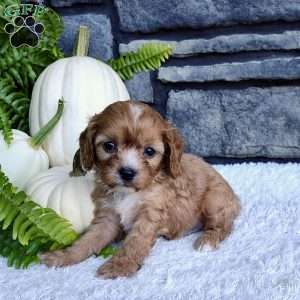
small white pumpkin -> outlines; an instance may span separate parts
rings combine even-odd
[[[56,113],[50,120],[35,136],[31,137],[22,131],[16,130],[12,130],[13,134],[13,141],[8,145],[4,139],[3,134],[0,134],[0,162],[1,168],[9,179],[12,184],[22,190],[30,179],[35,175],[49,168],[49,160],[45,151],[41,148],[41,144],[47,136],[56,125],[62,115],[64,107],[64,103],[60,99]]]
[[[49,136],[43,146],[49,157],[51,166],[72,164],[72,160],[75,153],[78,148],[78,138],[80,134],[86,127],[90,117],[97,113],[101,112],[106,106],[116,101],[123,101],[129,99],[129,95],[124,84],[116,72],[108,65],[100,61],[90,57],[82,56],[75,56],[73,57],[60,59],[47,67],[39,77],[34,86],[31,102],[29,118],[30,124],[30,133],[35,134],[49,119],[55,110],[57,104],[55,99],[64,98],[66,102],[65,112],[61,122]]]
[[[93,174],[89,173],[85,176],[72,177],[69,174],[72,169],[71,166],[63,166],[59,167],[54,167],[33,177],[28,183],[25,188],[26,193],[37,203],[43,207],[53,208],[58,214],[70,221],[73,225],[75,230],[80,233],[84,231],[88,227],[92,220],[93,216],[94,204],[91,197],[91,194],[94,188],[94,178]]]
[[[31,177],[49,168],[49,162],[48,157],[45,151],[40,148],[35,148],[30,145],[30,139],[32,138],[25,133],[21,131],[17,130],[13,130],[13,141],[9,146],[5,141],[2,134],[0,136],[0,164],[2,170],[9,179],[12,184],[22,190]]]

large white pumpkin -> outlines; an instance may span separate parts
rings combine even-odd
[[[75,153],[78,148],[78,141],[80,133],[84,130],[87,125],[89,118],[95,114],[100,112],[108,105],[116,101],[123,101],[129,99],[129,95],[124,84],[118,75],[111,67],[104,63],[91,57],[81,56],[75,56],[73,57],[60,59],[47,67],[39,77],[34,86],[30,108],[29,118],[31,135],[34,135],[52,117],[56,110],[58,99],[64,98],[65,102],[65,111],[60,121],[44,142],[43,146],[49,157],[51,166],[71,164]]]
[[[37,203],[43,207],[53,208],[58,214],[70,221],[73,225],[75,230],[80,233],[84,231],[90,224],[93,218],[94,204],[91,197],[91,194],[94,188],[94,177],[90,172],[86,176],[72,177],[68,175],[71,170],[71,166],[65,166],[61,167],[54,167],[35,176],[28,182],[25,188],[26,193]]]

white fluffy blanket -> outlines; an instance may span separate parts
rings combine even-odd
[[[88,300],[92,299],[103,300],[109,299],[120,300],[161,300],[182,299],[186,300],[215,299],[225,300],[260,299],[300,299],[300,164],[279,165],[274,163],[262,164],[250,164],[216,167],[230,183],[242,201],[242,212],[235,224],[235,229],[232,234],[217,251],[206,250],[202,252],[196,252],[192,247],[193,242],[200,233],[193,233],[179,240],[169,241],[159,239],[141,270],[130,279],[103,280],[95,277],[96,270],[105,260],[101,258],[91,258],[80,264],[62,269],[49,269],[42,265],[36,265],[27,270],[18,270],[7,268],[5,259],[0,258],[0,300]]]

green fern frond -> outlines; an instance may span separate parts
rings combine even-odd
[[[145,71],[158,69],[161,65],[161,63],[166,61],[170,56],[172,52],[172,48],[170,45],[162,44],[151,43],[143,45],[137,52],[130,52],[124,55],[119,58],[108,61],[108,63],[120,76],[123,80],[127,80],[132,78],[136,73]]]
[[[5,16],[4,11],[7,6],[14,5],[19,5],[20,3],[20,1],[18,0],[2,0],[0,4],[0,32],[2,31],[4,32],[3,28],[6,23],[12,19],[12,17],[9,17]]]
[[[2,122],[0,122],[0,130],[6,130],[6,133],[9,128],[13,128],[21,130],[27,132],[29,127],[28,122],[28,118],[30,99],[24,93],[16,91],[18,90],[11,78],[2,78],[0,81],[0,108],[2,112]],[[8,122],[4,121],[8,119]]]
[[[37,21],[43,24],[45,29],[41,37],[38,48],[40,51],[36,51],[36,54],[41,54],[43,51],[46,56],[47,52],[52,58],[57,59],[61,58],[64,56],[62,52],[58,46],[58,42],[61,35],[64,29],[62,17],[59,15],[52,9],[48,7],[47,12],[36,17]]]
[[[26,268],[35,263],[39,263],[38,253],[45,250],[49,249],[49,244],[43,242],[39,240],[32,241],[28,246],[23,246],[17,241],[12,239],[12,231],[9,227],[9,229],[0,231],[0,255],[7,258],[7,265],[11,267],[12,265],[16,268]]]
[[[11,184],[8,179],[2,171],[0,171],[0,236],[2,236],[6,230],[9,230],[11,240],[15,241],[21,246],[26,248],[18,248],[18,251],[24,250],[27,255],[36,255],[39,251],[63,248],[73,243],[78,237],[78,233],[74,231],[70,222],[56,214],[56,212],[49,208],[43,208],[34,202],[23,192],[18,192],[16,187]],[[3,243],[0,242],[0,254],[6,251],[3,247]],[[8,245],[12,248],[12,243]],[[8,241],[8,237],[4,240]],[[5,243],[5,247],[9,247]]]
[[[11,225],[13,226],[13,239],[18,239],[22,245],[28,245],[29,241],[38,238],[43,237],[48,239],[63,246],[66,246],[72,243],[79,235],[74,231],[70,222],[56,214],[56,212],[49,208],[43,208],[34,202],[23,192],[17,192],[17,189],[11,184],[6,176],[0,170],[0,222],[2,222],[2,229],[5,230]]]
[[[11,127],[10,121],[8,118],[6,113],[0,105],[0,128],[2,128],[2,132],[5,142],[9,145],[13,139],[13,133]]]
[[[23,48],[18,49],[10,47],[3,53],[1,53],[0,62],[0,69],[2,74],[10,77],[19,88],[26,89],[33,84],[36,77],[36,73],[32,77],[31,71],[29,74],[27,66],[32,64],[31,61],[31,56],[33,51],[31,49],[26,50]]]
[[[45,30],[41,37],[39,46],[34,48],[26,47],[14,48],[10,46],[8,34],[4,32],[4,25],[12,19],[3,15],[5,7],[12,4],[19,4],[20,0],[6,0],[5,3],[0,3],[0,32],[0,107],[10,122],[11,128],[19,129],[28,133],[29,129],[28,121],[29,107],[29,103],[34,83],[42,71],[50,64],[63,56],[63,54],[58,46],[59,38],[63,29],[63,25],[62,18],[51,9],[49,7],[47,12],[36,17],[36,20],[44,25]],[[0,130],[3,130],[4,126],[0,124]],[[7,129],[10,125],[6,123]]]
[[[100,256],[104,258],[106,258],[112,256],[117,253],[119,249],[116,247],[112,245],[110,245],[102,249],[98,255],[99,256]]]

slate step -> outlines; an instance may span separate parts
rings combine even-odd
[[[239,157],[300,158],[300,87],[285,86],[265,88],[252,87],[238,90],[198,90],[170,91],[167,106],[167,118],[180,130],[184,137],[187,145],[186,150],[202,156]]]
[[[231,82],[254,79],[275,80],[279,79],[288,80],[300,79],[300,57],[289,57],[287,58],[277,58],[254,61],[240,62],[218,64],[201,66],[167,67],[161,67],[158,73],[158,79],[164,82],[201,82],[224,81],[233,81]]]
[[[75,4],[98,4],[103,3],[104,0],[50,0],[50,2],[51,6],[56,7],[70,7],[74,5]]]
[[[121,30],[129,32],[154,32],[163,29],[190,28],[196,29],[205,27],[224,26],[239,24],[245,24],[280,21],[286,21],[288,22],[300,20],[300,6],[298,0],[235,0],[165,0],[114,0],[117,7],[120,21]]]
[[[120,53],[123,54],[131,51],[135,51],[144,44],[149,43],[162,43],[169,44],[174,47],[172,55],[174,57],[184,57],[193,56],[205,53],[230,53],[246,51],[257,51],[264,50],[262,51],[279,50],[293,50],[300,49],[300,31],[285,31],[281,33],[271,34],[256,34],[252,33],[244,34],[220,35],[213,38],[207,39],[200,38],[196,39],[189,39],[178,41],[154,40],[134,40],[127,44],[120,43],[119,48]]]

